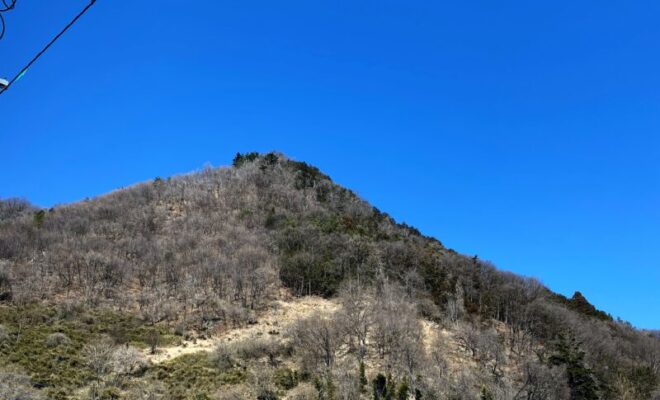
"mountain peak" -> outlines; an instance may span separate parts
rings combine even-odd
[[[648,398],[657,379],[660,344],[653,336],[614,321],[577,291],[571,299],[555,294],[535,280],[500,271],[490,263],[446,249],[438,240],[422,236],[417,229],[397,222],[313,166],[274,152],[236,154],[231,167],[211,168],[166,179],[159,178],[84,201],[40,211],[16,199],[0,202],[0,311],[0,351],[50,395],[93,389],[99,381],[126,397],[140,379],[184,398],[220,390],[221,385],[234,385],[244,399],[268,395],[295,397],[304,387],[323,397],[341,377],[343,398],[366,398],[365,385],[370,381],[379,398],[395,389],[405,396],[459,398],[464,393],[513,399],[514,393],[525,393],[526,398],[565,399],[571,391],[584,391],[586,398],[615,398],[620,384],[638,394],[636,398]],[[267,342],[253,337],[254,347],[227,347],[229,338],[251,324],[274,339]],[[276,312],[278,306],[301,320],[287,322],[286,333],[273,321],[287,317]],[[133,360],[135,364],[98,360],[99,353]],[[181,341],[201,352],[216,345],[213,356],[183,351]],[[181,355],[161,365],[166,356],[156,356],[161,346],[167,346],[166,355]],[[133,375],[116,365],[132,365],[146,375]],[[116,344],[147,348],[147,361],[140,361],[140,351]],[[57,353],[55,360],[74,360],[57,368],[49,355]],[[300,310],[312,304],[333,313]],[[179,378],[191,372],[200,376],[182,384]],[[327,299],[312,302],[291,300],[308,296]],[[262,371],[270,371],[267,378],[257,378]],[[121,378],[125,386],[111,386]],[[270,321],[270,331],[260,318]]]

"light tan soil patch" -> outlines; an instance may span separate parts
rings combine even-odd
[[[206,339],[198,339],[184,342],[179,345],[158,348],[157,354],[149,354],[148,350],[145,350],[145,356],[153,363],[161,363],[183,355],[205,351],[210,352],[221,342],[241,341],[283,334],[297,321],[310,316],[318,312],[322,314],[332,314],[340,308],[339,304],[334,301],[313,296],[309,296],[288,301],[276,300],[268,308],[259,315],[256,323],[247,326],[229,330],[217,336]]]

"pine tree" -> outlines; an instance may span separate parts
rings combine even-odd
[[[372,383],[373,387],[374,400],[383,400],[387,399],[387,378],[383,374],[379,373],[374,379]]]
[[[359,376],[360,392],[364,392],[366,386],[368,382],[366,377],[365,368],[364,362],[360,362],[359,367]]]
[[[585,353],[580,348],[580,344],[572,335],[568,338],[561,334],[556,345],[556,353],[550,357],[549,362],[554,365],[565,365],[566,367],[569,388],[571,393],[571,400],[599,400],[598,387],[592,376],[592,371],[584,365],[584,359]]]

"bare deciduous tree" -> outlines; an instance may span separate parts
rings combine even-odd
[[[94,374],[97,380],[99,379],[110,370],[111,366],[110,360],[111,360],[113,349],[113,345],[109,339],[104,339],[93,343],[86,344],[82,350],[82,354],[88,367]]]
[[[320,365],[325,369],[330,369],[334,364],[337,352],[342,342],[341,330],[337,328],[335,322],[318,314],[312,316],[298,322],[292,331],[292,335],[296,352],[300,353],[304,360],[311,363],[315,367]]]
[[[357,357],[360,363],[367,354],[367,340],[374,321],[374,315],[373,296],[370,289],[360,284],[356,281],[347,281],[340,293],[342,308],[338,318],[341,322],[341,324],[346,330],[349,348]]]
[[[565,371],[561,368],[557,367],[551,368],[535,362],[530,362],[524,365],[524,380],[522,385],[515,395],[513,400],[566,400],[570,398],[569,388],[566,385],[564,375]]]

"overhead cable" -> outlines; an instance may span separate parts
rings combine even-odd
[[[72,26],[95,4],[96,0],[90,0],[89,4],[80,11],[58,34],[40,51],[11,79],[6,86],[0,88],[0,94],[4,93],[15,82],[23,76],[27,71],[49,48]],[[16,0],[10,0],[11,7],[15,4]],[[3,5],[7,6],[7,0],[2,0]]]
[[[2,5],[0,7],[0,40],[3,38],[6,30],[6,27],[4,18],[3,13],[7,12],[11,10],[15,7],[16,1],[17,0],[3,0],[1,1]]]

